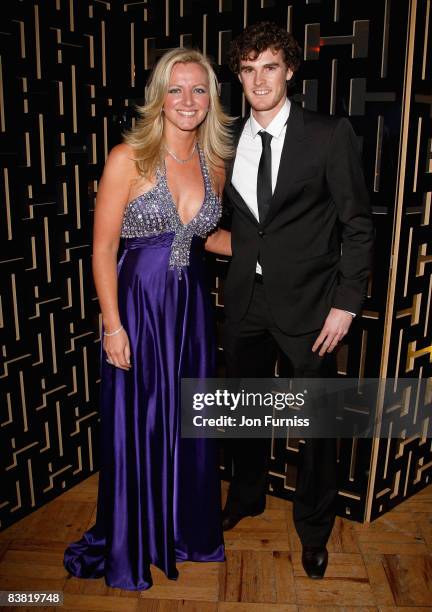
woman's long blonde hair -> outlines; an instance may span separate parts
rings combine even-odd
[[[157,168],[162,162],[164,155],[163,142],[164,138],[163,131],[164,123],[162,109],[168,89],[171,72],[176,63],[197,63],[206,70],[208,77],[210,102],[208,114],[199,127],[197,136],[199,144],[205,155],[213,180],[218,167],[223,167],[224,161],[232,157],[233,153],[229,128],[233,121],[231,117],[224,113],[219,98],[217,78],[208,59],[198,50],[183,48],[177,48],[167,52],[161,57],[153,70],[146,89],[146,105],[137,107],[139,117],[135,126],[124,135],[124,141],[134,149],[134,158],[138,173],[143,177],[151,181]]]

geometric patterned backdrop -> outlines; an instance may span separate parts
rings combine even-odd
[[[362,317],[357,318],[348,342],[338,354],[341,376],[379,377],[385,359],[388,376],[431,376],[431,279],[432,257],[430,228],[432,153],[430,67],[428,32],[432,31],[430,0],[405,2],[348,0],[10,0],[1,4],[0,61],[0,263],[1,267],[0,310],[1,383],[0,416],[1,451],[0,529],[6,527],[90,475],[98,468],[98,388],[101,321],[91,273],[91,238],[95,194],[108,150],[121,140],[121,131],[133,121],[135,104],[141,104],[149,71],[161,53],[175,45],[197,46],[214,58],[225,106],[235,116],[247,112],[239,84],[226,65],[227,44],[247,24],[269,18],[290,30],[304,49],[304,59],[293,95],[308,109],[348,116],[362,145],[367,184],[370,190],[377,229],[376,263]],[[361,441],[340,444],[342,475],[339,513],[357,520],[377,516],[426,484],[431,472],[431,442],[417,439],[402,447]],[[276,440],[273,448],[270,488],[274,494],[289,498],[292,494],[299,441]],[[216,258],[209,260],[216,311],[221,321],[226,263]],[[416,38],[411,37],[414,57],[409,109],[406,96],[405,43],[416,26]],[[408,483],[395,488],[395,478]],[[386,473],[380,469],[386,455]]]
[[[432,231],[431,208],[432,184],[432,133],[431,42],[432,22],[431,1],[411,2],[408,18],[410,33],[407,49],[407,66],[403,104],[403,122],[400,143],[400,156],[392,241],[393,266],[390,275],[381,375],[395,378],[432,379]],[[414,406],[407,416],[417,426],[417,435],[404,440],[383,440],[375,442],[372,457],[372,472],[374,476],[369,492],[368,509],[371,520],[396,505],[404,498],[416,492],[432,481],[432,441],[422,433],[423,422]],[[430,384],[426,389],[426,397],[420,397],[420,407],[432,398]]]

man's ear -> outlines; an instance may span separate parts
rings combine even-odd
[[[288,81],[290,81],[292,78],[294,73],[292,69],[288,68],[287,70],[286,79]]]
[[[238,75],[237,76],[240,82],[242,83],[241,75],[240,72],[236,74]]]

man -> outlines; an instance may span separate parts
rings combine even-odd
[[[225,203],[232,208],[232,258],[225,287],[225,351],[228,377],[273,377],[278,350],[289,365],[287,375],[299,378],[328,377],[336,375],[334,349],[349,330],[353,317],[360,313],[370,267],[373,229],[356,137],[347,119],[325,116],[306,111],[287,98],[287,85],[300,63],[300,48],[292,36],[275,24],[266,22],[250,26],[231,44],[230,66],[238,76],[251,109],[250,116],[242,123],[237,134],[235,159],[227,175]],[[334,523],[336,494],[336,445],[333,439],[308,439],[303,446],[298,468],[294,512],[295,525],[303,546],[302,560],[305,571],[311,578],[323,578],[328,560],[326,545]],[[264,511],[269,450],[269,440],[235,440],[232,445],[234,474],[223,516],[224,530],[231,529],[245,516],[254,516]]]

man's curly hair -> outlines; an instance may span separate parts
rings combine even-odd
[[[295,73],[298,69],[301,62],[301,49],[297,42],[292,35],[275,23],[267,21],[254,24],[248,27],[238,36],[231,43],[228,59],[230,69],[235,73],[239,73],[241,60],[251,59],[255,59],[266,49],[270,48],[276,51],[282,50],[287,67]]]

